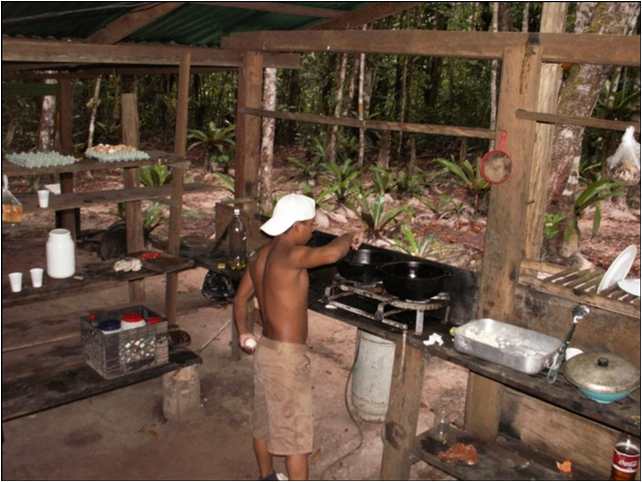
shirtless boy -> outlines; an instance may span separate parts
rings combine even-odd
[[[351,247],[355,249],[362,243],[363,233],[346,233],[325,246],[314,248],[306,246],[312,235],[316,210],[314,200],[303,195],[289,194],[280,199],[275,207],[273,215],[260,229],[274,238],[259,250],[256,256],[250,263],[240,282],[234,302],[234,319],[238,329],[241,348],[250,353],[256,352],[254,358],[254,379],[255,389],[253,422],[254,448],[262,480],[276,480],[272,460],[273,455],[285,456],[289,480],[304,480],[308,478],[308,457],[313,448],[313,425],[310,359],[307,354],[308,320],[307,316],[309,279],[307,269],[335,262],[345,256]],[[257,296],[263,325],[263,335],[258,343],[248,329],[246,304],[253,295]]]

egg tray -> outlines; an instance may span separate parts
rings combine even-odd
[[[112,153],[105,153],[97,152],[92,149],[88,149],[84,152],[86,157],[98,160],[100,162],[120,162],[129,161],[146,160],[150,159],[149,154],[143,151],[137,150],[120,151]]]
[[[31,169],[49,167],[69,165],[77,162],[79,160],[71,156],[66,156],[54,151],[40,151],[38,152],[29,152],[11,153],[6,155],[6,159],[12,163],[22,167]]]
[[[105,379],[111,379],[165,364],[169,361],[167,326],[166,320],[151,325],[110,333],[106,333],[98,329],[98,325],[105,320],[114,319],[120,319],[124,313],[137,313],[146,319],[151,316],[160,316],[153,311],[142,305],[135,305],[124,308],[98,312],[86,317],[81,318],[81,339],[83,347],[83,352],[86,363]]]

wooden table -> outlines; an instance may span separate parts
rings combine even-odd
[[[426,361],[435,356],[460,365],[511,388],[605,425],[640,437],[640,403],[629,398],[607,405],[601,405],[583,397],[576,388],[561,377],[554,385],[548,384],[543,374],[531,376],[455,351],[449,331],[452,326],[438,322],[425,322],[424,335],[416,336],[410,329],[404,338],[399,330],[340,309],[329,309],[322,300],[325,286],[330,283],[336,272],[334,267],[312,270],[310,277],[309,308],[314,311],[344,322],[395,343],[396,349],[389,406],[385,426],[384,450],[381,477],[385,479],[407,479],[411,460],[421,459],[460,479],[475,480],[520,480],[532,478],[543,480],[600,479],[587,467],[575,467],[570,478],[555,471],[555,460],[536,452],[525,444],[504,434],[493,443],[487,443],[471,438],[468,434],[455,430],[459,439],[476,445],[485,462],[474,467],[442,463],[436,455],[446,447],[430,443],[430,433],[415,435]],[[441,334],[445,345],[425,346],[422,342],[433,333]]]

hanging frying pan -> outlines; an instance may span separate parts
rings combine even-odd
[[[499,134],[499,140],[497,148],[486,153],[480,160],[480,174],[485,180],[491,184],[500,184],[507,180],[511,173],[512,167],[512,161],[509,155],[506,151],[507,133],[502,130]]]

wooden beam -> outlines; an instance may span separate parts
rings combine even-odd
[[[135,9],[110,23],[100,30],[94,33],[87,38],[87,42],[94,43],[112,44],[121,41],[133,33],[160,18],[172,12],[182,6],[185,2],[161,2],[153,6],[146,5]]]
[[[579,117],[528,111],[523,109],[516,110],[516,117],[520,119],[531,120],[543,123],[552,124],[574,125],[602,129],[624,131],[629,127],[633,126],[636,132],[640,132],[640,121],[620,121],[595,118],[591,118]]]
[[[242,66],[242,54],[234,50],[230,50],[200,47],[188,47],[169,45],[146,45],[134,44],[100,45],[88,43],[75,42],[33,40],[6,38],[2,38],[2,62],[57,62],[77,64],[131,64],[154,65],[179,65],[185,54],[189,52],[192,59],[192,65],[201,66],[238,67]],[[265,55],[265,67],[286,68],[300,68],[300,59],[298,55]]]
[[[345,11],[339,10],[298,5],[290,2],[246,2],[230,1],[228,2],[189,2],[192,4],[197,4],[229,8],[234,8],[280,14],[288,15],[314,17],[331,18],[340,18]]]
[[[175,154],[182,157],[186,155],[188,119],[189,93],[191,57],[188,51],[181,60],[178,82],[178,93],[176,107]],[[180,233],[182,226],[182,199],[184,188],[184,180],[185,168],[177,167],[172,170],[172,194],[170,202],[170,214],[167,252],[178,257],[180,249]],[[169,273],[166,278],[166,316],[169,324],[176,324],[177,316],[178,273]]]
[[[337,18],[327,21],[322,21],[307,28],[317,30],[337,30],[354,28],[358,28],[365,24],[390,16],[400,13],[409,9],[423,5],[426,2],[373,2],[362,7],[345,13]]]
[[[426,365],[422,349],[406,344],[405,337],[396,343],[389,403],[384,426],[383,452],[380,476],[381,480],[409,480],[410,462],[409,458],[414,449],[417,431],[417,424],[422,395],[425,366]]]
[[[3,65],[3,80],[16,79],[24,80],[29,79],[69,78],[84,79],[93,79],[100,75],[128,75],[132,76],[153,75],[177,75],[179,71],[179,66],[134,66],[130,65],[122,66],[96,66],[98,67],[84,66],[79,69],[60,70],[58,65],[52,64],[47,67],[59,70],[53,74],[39,71],[14,70],[7,65]],[[226,72],[235,71],[239,68],[235,66],[228,67],[196,67],[189,70],[193,74],[208,74],[216,72]],[[16,66],[21,64],[14,63],[10,65]]]
[[[640,66],[640,36],[623,36],[617,35],[502,32],[498,33],[416,30],[386,31],[382,30],[358,31],[335,31],[306,31],[304,35],[299,31],[269,31],[234,33],[222,39],[221,46],[226,49],[253,50],[279,52],[335,52],[419,55],[493,60],[501,58],[505,47],[522,45],[530,40],[541,45],[543,61],[557,63],[574,63]]]
[[[261,120],[258,116],[242,113],[244,108],[260,109],[262,105],[263,75],[263,55],[258,52],[246,52],[244,56],[244,65],[239,74],[236,129],[235,189],[235,197],[255,197],[257,190],[258,172],[260,160],[261,130]]]
[[[503,56],[497,122],[497,145],[502,131],[507,133],[506,149],[513,161],[513,172],[505,183],[492,186],[491,191],[480,283],[478,311],[478,318],[491,318],[503,321],[510,321],[513,314],[515,289],[518,282],[525,238],[525,216],[527,205],[532,154],[535,137],[535,122],[516,118],[516,109],[521,108],[531,109],[537,105],[542,49],[535,44],[506,48]],[[498,432],[502,391],[502,386],[491,380],[471,372],[469,376],[465,423],[467,431],[484,440],[494,440]]]
[[[288,120],[330,125],[338,125],[357,128],[397,131],[417,133],[466,137],[488,139],[495,139],[495,131],[489,129],[429,124],[391,122],[387,121],[366,120],[362,121],[358,119],[343,117],[337,117],[303,113],[298,113],[247,108],[240,108],[238,112],[260,116]]]

